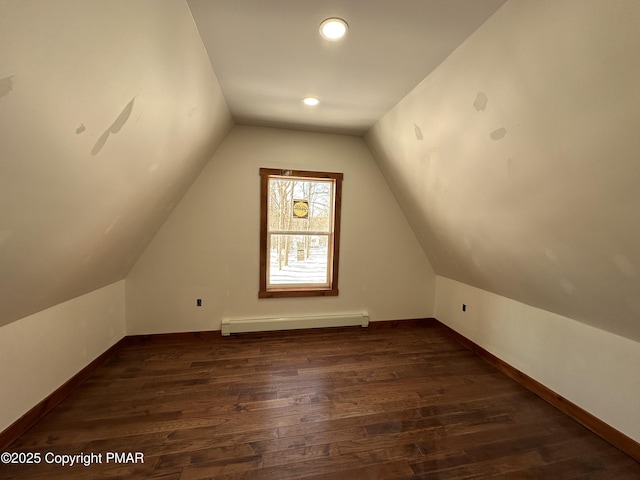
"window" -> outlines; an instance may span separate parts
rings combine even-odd
[[[331,173],[261,168],[260,289],[259,298],[314,296],[338,296],[338,269],[342,173]]]

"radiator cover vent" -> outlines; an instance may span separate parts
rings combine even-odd
[[[262,318],[232,319],[226,318],[222,320],[221,332],[224,337],[234,333],[262,332],[269,331],[335,327],[354,326],[358,326],[367,327],[369,323],[369,315],[365,312],[358,313],[325,315],[315,316],[306,316],[271,318]]]

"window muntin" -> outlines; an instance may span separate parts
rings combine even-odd
[[[261,196],[260,297],[310,296],[319,295],[337,295],[339,236],[342,174],[334,173],[261,169]]]

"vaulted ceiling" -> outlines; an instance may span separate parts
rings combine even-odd
[[[640,84],[640,6],[634,0],[541,0],[533,3],[522,0],[367,0],[312,2],[289,0],[101,0],[0,0],[0,324],[4,324],[126,277],[128,271],[235,122],[363,135],[437,273],[640,341],[640,228],[639,203],[640,97],[635,87]],[[317,34],[319,23],[328,16],[343,17],[349,24],[349,34],[341,43],[326,43]],[[320,97],[321,104],[312,110],[299,102],[306,94]]]
[[[233,123],[225,101],[185,1],[144,1],[110,0],[91,2],[70,0],[0,1],[0,324],[4,324],[124,278],[159,227],[204,166]]]
[[[438,274],[640,341],[640,134],[640,91],[640,3],[632,1],[549,0],[532,2],[509,1],[364,136]]]

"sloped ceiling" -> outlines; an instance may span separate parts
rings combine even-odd
[[[1,0],[0,13],[0,325],[9,322],[124,278],[145,247],[232,125],[231,117],[186,2],[169,0],[113,0],[105,1],[63,0]]]
[[[640,3],[632,0],[542,0],[538,1],[510,0],[379,122],[365,137],[438,274],[640,341],[640,89]]]

